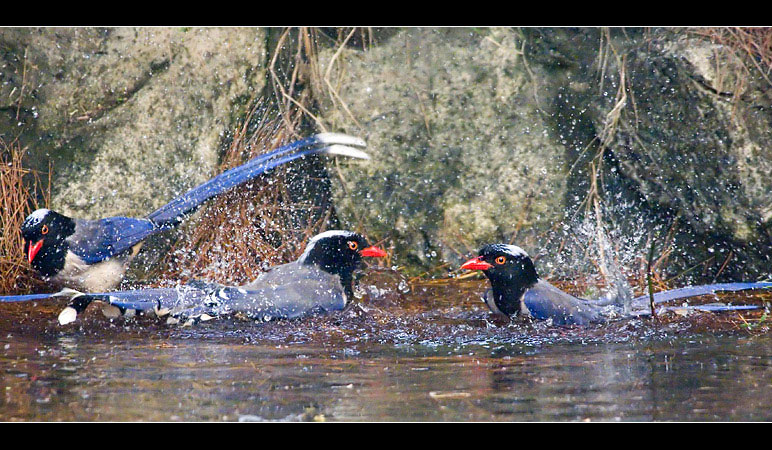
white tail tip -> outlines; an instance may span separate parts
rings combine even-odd
[[[62,310],[58,317],[58,321],[60,325],[66,325],[75,321],[77,317],[77,311],[72,307],[69,306]]]
[[[74,298],[79,296],[86,295],[85,294],[79,291],[68,288],[64,288],[61,290],[51,295],[51,297],[69,297]]]
[[[340,145],[334,144],[335,145],[330,145],[322,149],[322,153],[329,155],[336,155],[368,160],[370,159],[370,156],[366,153],[360,150],[349,147],[344,145]]]
[[[367,146],[365,141],[363,139],[356,137],[340,133],[321,133],[314,136],[317,140],[325,144],[337,144],[346,145],[363,148]]]

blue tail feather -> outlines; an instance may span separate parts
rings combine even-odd
[[[676,310],[683,309],[690,310],[709,311],[714,312],[731,311],[752,310],[761,309],[764,307],[757,305],[717,305],[710,304],[706,305],[680,306],[666,307],[666,310]]]
[[[193,303],[205,298],[206,294],[200,289],[183,286],[179,289],[171,288],[152,288],[100,293],[83,293],[72,290],[66,290],[55,293],[49,293],[9,296],[0,296],[0,303],[12,303],[42,300],[59,297],[67,297],[72,298],[81,297],[93,301],[97,300],[106,302],[125,309],[150,310],[159,307],[184,306],[183,301]]]
[[[0,296],[0,303],[11,303],[42,300],[59,297],[71,298],[82,295],[82,293],[71,289],[65,288],[60,291],[52,293],[44,293],[20,295],[4,296]]]
[[[183,286],[179,288],[152,288],[110,292],[106,293],[85,294],[84,296],[91,300],[99,300],[124,309],[133,309],[139,311],[143,311],[152,310],[156,308],[166,308],[185,307],[189,305],[194,305],[203,302],[206,298],[206,293],[200,289]]]
[[[310,154],[326,152],[330,147],[341,147],[333,142],[329,142],[316,136],[312,136],[292,143],[266,154],[257,157],[238,167],[230,169],[176,198],[146,217],[161,228],[176,225],[182,216],[193,211],[206,201],[275,167]],[[296,150],[307,148],[301,151]]]
[[[0,296],[0,303],[12,303],[30,301],[42,300],[50,298],[56,295],[53,293],[45,293],[43,294],[15,295],[13,296]]]
[[[736,283],[724,283],[704,285],[692,286],[660,292],[654,294],[654,303],[658,304],[674,300],[722,292],[732,292],[755,289],[761,289],[772,288],[772,282],[738,282]],[[636,303],[645,301],[648,305],[649,299],[649,295],[643,295],[632,300]]]

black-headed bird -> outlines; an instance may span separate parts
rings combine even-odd
[[[561,290],[539,277],[532,259],[521,247],[505,244],[489,244],[482,247],[477,256],[465,262],[460,268],[467,270],[481,270],[490,282],[491,288],[484,294],[483,300],[492,312],[510,317],[521,316],[542,320],[551,320],[554,325],[587,325],[621,318],[651,314],[650,307],[650,297],[646,295],[634,298],[627,308],[616,299],[589,300],[576,297]],[[772,287],[771,282],[757,282],[743,283],[739,282],[693,286],[661,292],[654,294],[654,303],[659,304],[669,301],[719,292],[766,288]],[[754,305],[699,305],[686,308],[707,311],[728,311],[760,308]]]
[[[106,293],[83,293],[67,290],[57,294],[71,297],[70,303],[59,315],[60,324],[71,323],[92,301],[99,300],[111,305],[115,311],[133,315],[138,312],[153,313],[161,317],[167,316],[167,323],[189,323],[208,320],[215,317],[233,314],[261,322],[277,319],[292,319],[314,314],[344,309],[353,299],[353,274],[362,267],[362,257],[385,257],[387,253],[378,247],[370,245],[362,235],[350,231],[331,230],[317,235],[310,239],[302,255],[295,261],[271,268],[249,283],[241,286],[228,286],[210,282],[195,280],[173,288],[155,288],[117,291]],[[44,293],[31,296],[18,296],[37,299],[44,298]]]

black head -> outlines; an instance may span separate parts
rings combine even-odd
[[[354,232],[339,230],[331,230],[313,237],[309,242],[303,254],[299,259],[300,264],[313,264],[325,271],[340,276],[343,285],[350,295],[351,285],[353,281],[353,274],[361,265],[363,257],[383,257],[387,255],[382,249],[370,245],[364,237]]]
[[[519,247],[505,244],[488,244],[481,248],[478,254],[479,256],[468,261],[461,266],[462,269],[473,270],[482,270],[484,274],[490,281],[496,305],[504,314],[511,315],[518,313],[520,309],[520,300],[525,292],[539,281],[533,262],[527,253]]]
[[[47,209],[38,209],[29,215],[22,224],[21,230],[24,241],[24,250],[30,264],[44,276],[53,276],[64,267],[64,263],[67,250],[66,238],[75,232],[75,220]]]

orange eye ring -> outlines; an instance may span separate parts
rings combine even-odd
[[[48,225],[43,225],[41,229],[41,234],[45,235],[48,234],[49,230],[50,229],[46,226]]]
[[[506,257],[502,256],[500,256],[495,259],[496,264],[502,265],[503,264],[506,262]]]
[[[358,243],[354,241],[348,241],[348,246],[350,250],[356,251],[358,248]]]

